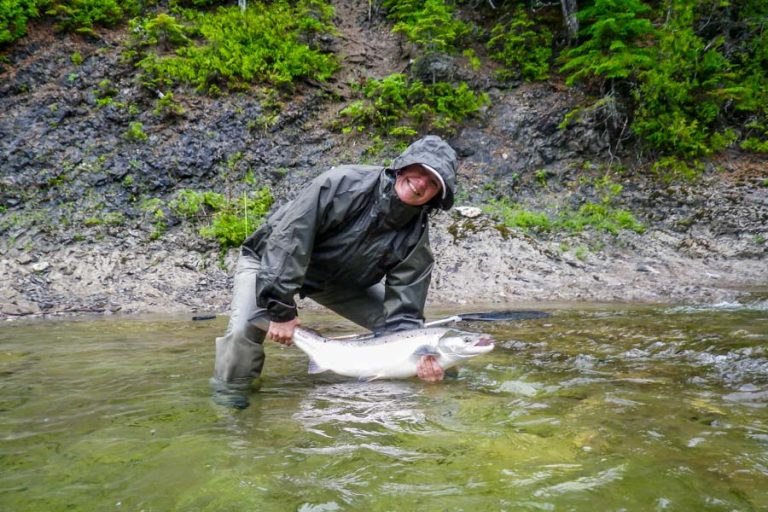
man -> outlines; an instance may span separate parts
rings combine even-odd
[[[230,321],[226,334],[216,340],[216,360],[212,384],[219,400],[240,407],[248,406],[244,394],[261,373],[265,359],[262,344],[266,336],[279,343],[291,345],[294,328],[300,324],[294,296],[309,297],[355,323],[375,332],[420,328],[424,321],[424,309],[433,263],[428,236],[428,214],[434,209],[450,210],[454,200],[457,159],[455,151],[438,136],[428,136],[415,142],[387,168],[361,165],[351,165],[336,167],[318,176],[291,201],[280,208],[244,242],[236,271]],[[433,356],[422,356],[417,375],[425,381],[439,381],[445,375]]]

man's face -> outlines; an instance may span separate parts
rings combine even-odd
[[[413,164],[401,170],[396,177],[395,190],[400,200],[407,205],[416,206],[424,205],[434,198],[439,193],[441,193],[441,186],[437,178],[431,173],[418,164]]]

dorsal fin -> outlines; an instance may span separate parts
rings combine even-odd
[[[327,338],[324,336],[318,331],[314,329],[306,327],[298,327],[295,329],[303,331],[306,335],[307,335],[312,338],[316,338],[321,340],[325,340]]]

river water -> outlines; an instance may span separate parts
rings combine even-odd
[[[495,351],[465,363],[456,376],[436,385],[413,380],[363,383],[330,375],[307,375],[307,358],[297,349],[267,344],[267,368],[261,387],[246,410],[226,409],[212,402],[207,382],[212,370],[213,339],[225,329],[226,317],[201,323],[178,317],[119,318],[4,323],[0,328],[0,509],[6,511],[199,511],[480,510],[539,511],[768,510],[768,301],[698,307],[624,308],[611,307],[549,308],[551,318],[517,322],[462,325],[465,329],[488,332],[498,340]],[[330,335],[352,333],[350,325],[328,315],[306,314],[303,322]]]

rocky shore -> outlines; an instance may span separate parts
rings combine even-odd
[[[496,230],[485,216],[468,218],[457,211],[437,217],[432,234],[434,250],[437,262],[429,300],[431,307],[466,305],[502,308],[526,307],[536,303],[568,302],[590,303],[709,304],[749,300],[750,294],[768,291],[768,266],[763,255],[728,257],[732,245],[726,240],[700,238],[654,229],[641,235],[624,231],[601,250],[584,254],[562,248],[565,241],[576,248],[599,242],[587,236],[549,241],[518,233],[512,235]],[[0,277],[4,283],[0,297],[0,316],[7,318],[92,314],[160,313],[219,314],[228,312],[236,250],[230,251],[222,261],[216,251],[191,251],[182,233],[147,244],[137,243],[130,248],[80,243],[44,251],[8,251],[0,261]],[[312,301],[303,301],[302,307],[314,308]],[[701,253],[704,242],[708,245],[706,255]]]

